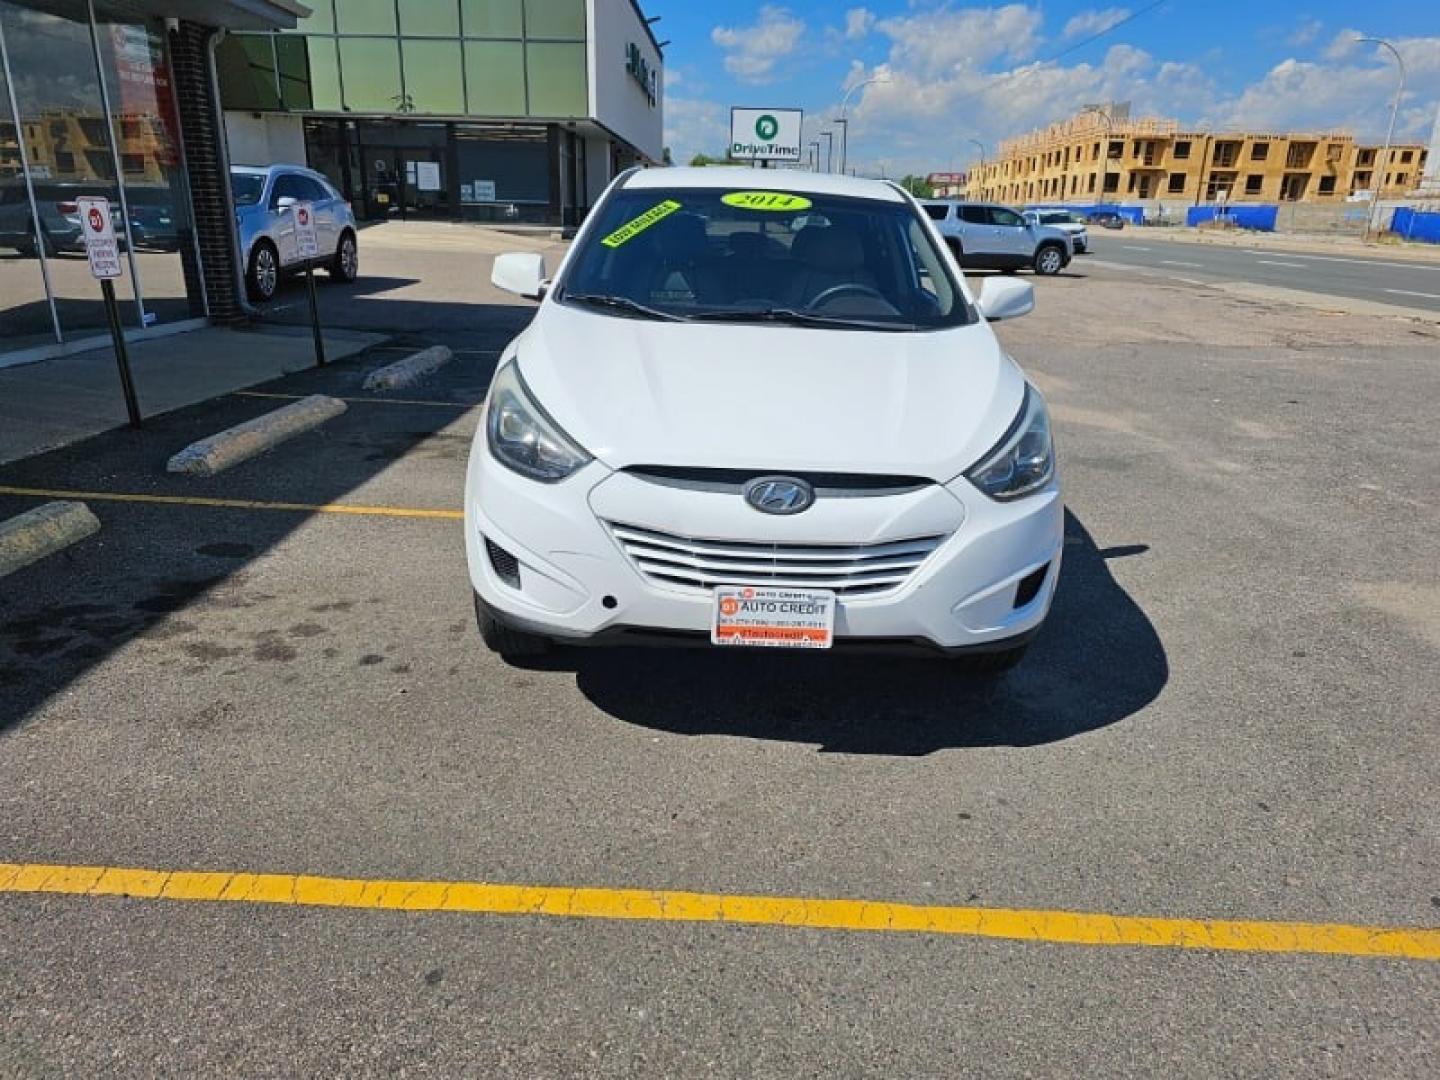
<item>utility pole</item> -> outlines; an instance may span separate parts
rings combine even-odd
[[[845,148],[848,141],[848,119],[842,117],[835,120],[834,123],[840,125],[841,135],[840,168],[841,175],[845,175]]]
[[[1357,37],[1357,43],[1373,43],[1386,49],[1392,54],[1398,67],[1399,80],[1391,112],[1383,149],[1373,177],[1371,202],[1363,240],[1368,241],[1374,229],[1377,206],[1389,164],[1390,150],[1395,126],[1405,87],[1406,71],[1403,59],[1395,46],[1385,39],[1370,37]]]
[[[968,140],[979,149],[980,155],[980,167],[981,197],[987,199],[990,197],[985,189],[986,178],[985,180],[986,159],[985,148],[983,143],[979,140],[972,138]]]
[[[833,131],[827,130],[821,132],[820,136],[826,139],[827,143],[825,172],[829,173],[833,171],[833,154],[834,144]]]

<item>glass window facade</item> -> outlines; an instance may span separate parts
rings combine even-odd
[[[411,112],[434,114],[461,114],[466,109],[461,44],[458,40],[432,40],[404,39],[402,43],[406,91]]]
[[[302,21],[297,33],[227,35],[216,50],[222,101],[226,109],[245,110],[498,118],[573,118],[589,116],[585,0],[317,0],[311,17]]]
[[[99,289],[84,258],[76,200],[83,195],[108,197],[123,254],[124,277],[115,283],[124,323],[136,328],[205,314],[173,86],[162,27],[130,13],[133,7],[96,0],[93,26],[86,4],[57,5],[63,15],[0,0],[0,42],[14,85],[0,85],[0,363],[14,350],[102,336],[107,326]],[[239,84],[251,82],[247,65]],[[256,48],[253,54],[262,62],[266,51]]]

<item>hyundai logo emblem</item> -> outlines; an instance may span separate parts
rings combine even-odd
[[[760,512],[777,515],[793,515],[808,509],[815,501],[814,489],[809,483],[796,478],[781,476],[763,476],[749,481],[744,487],[744,497],[751,506]]]

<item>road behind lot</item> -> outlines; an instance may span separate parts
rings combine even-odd
[[[0,862],[786,896],[1025,911],[1030,940],[821,929],[769,926],[0,893],[0,1072],[517,1075],[1434,1076],[1440,1063],[1440,962],[1306,953],[1280,932],[1277,953],[1066,944],[1057,912],[1431,928],[1440,922],[1440,833],[1436,826],[1440,628],[1436,328],[1403,320],[1324,315],[1076,262],[1070,276],[1038,282],[1038,312],[998,331],[1052,402],[1069,506],[1064,572],[1053,619],[1020,669],[990,687],[923,660],[584,651],[534,669],[508,668],[478,646],[456,519],[329,512],[324,506],[453,511],[494,352],[529,314],[486,287],[488,253],[367,238],[368,282],[325,292],[330,318],[461,351],[431,382],[375,400],[358,383],[393,350],[264,386],[266,394],[326,392],[357,399],[343,417],[217,479],[180,481],[161,468],[180,445],[276,404],[238,395],[1,470],[0,485],[309,504],[316,512],[92,500],[102,533],[3,582],[0,615]],[[0,495],[6,515],[42,500]]]
[[[1094,228],[1090,232],[1095,259],[1154,270],[1175,277],[1207,281],[1244,282],[1404,307],[1440,314],[1440,263],[1386,258],[1384,254],[1359,254],[1340,246],[1329,252],[1288,250],[1269,246],[1250,248],[1200,243],[1173,243],[1149,230],[1129,230],[1113,233]]]

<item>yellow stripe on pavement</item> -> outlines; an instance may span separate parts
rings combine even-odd
[[[195,496],[175,496],[132,493],[68,491],[0,485],[0,495],[27,497],[233,509],[314,513],[424,519],[463,520],[463,510],[369,506],[334,503],[316,504],[230,499]]]
[[[33,893],[408,911],[568,917],[663,922],[745,924],[848,931],[916,933],[1097,946],[1127,946],[1290,954],[1321,954],[1440,961],[1440,930],[1326,923],[1160,918],[1036,909],[925,906],[881,901],[719,894],[631,889],[510,885],[473,882],[355,879],[282,874],[206,872],[84,866],[0,863],[0,894]]]

